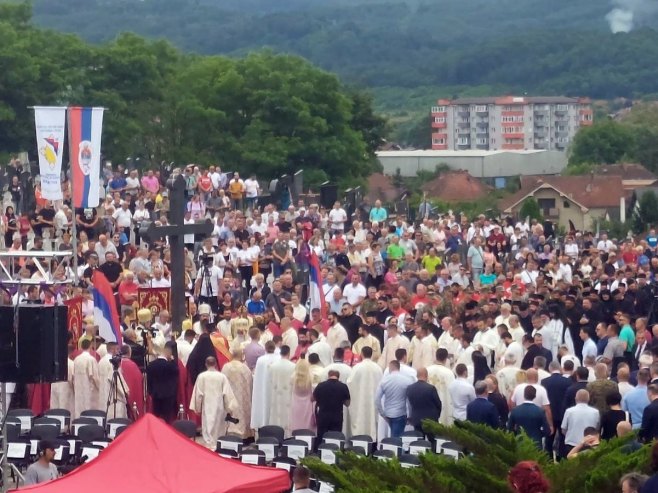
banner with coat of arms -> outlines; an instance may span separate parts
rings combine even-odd
[[[65,301],[64,302],[68,309],[67,314],[67,323],[68,329],[73,335],[71,343],[77,348],[78,341],[83,331],[83,321],[82,304],[83,298],[79,296]]]
[[[104,108],[79,107],[72,107],[68,109],[69,145],[71,168],[71,174],[73,190],[73,207],[78,208],[93,208],[99,206],[100,190],[100,176],[101,140]]]
[[[158,315],[161,310],[165,310],[170,311],[171,288],[148,288],[138,288],[138,309],[147,308],[150,310],[154,318]]]
[[[62,159],[66,127],[66,107],[48,107],[36,106],[34,111],[40,182],[42,198],[50,200],[63,200],[61,185]]]

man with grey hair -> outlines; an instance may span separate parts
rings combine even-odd
[[[500,425],[500,419],[498,411],[495,405],[488,400],[488,387],[487,382],[481,380],[475,383],[474,387],[476,396],[476,399],[470,402],[466,408],[466,419],[471,422],[487,425],[493,428],[498,428]]]
[[[584,434],[586,428],[592,427],[598,429],[600,424],[600,413],[596,408],[589,406],[590,393],[586,390],[581,388],[576,394],[576,405],[566,410],[562,419],[561,428],[564,439],[564,449],[562,454],[565,458],[570,451],[582,441]]]

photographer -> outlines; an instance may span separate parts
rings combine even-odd
[[[200,304],[206,303],[210,305],[212,313],[217,313],[220,301],[219,283],[223,274],[222,270],[214,263],[214,256],[207,255],[202,258],[202,266],[198,273],[194,289],[194,293]]]

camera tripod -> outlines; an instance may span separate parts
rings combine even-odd
[[[138,418],[133,415],[133,411],[129,403],[129,394],[119,373],[119,368],[114,366],[106,403],[106,415],[110,414],[109,411],[111,404],[113,407],[113,417],[117,418],[117,406],[119,402],[119,387],[125,397],[126,415],[134,421]]]

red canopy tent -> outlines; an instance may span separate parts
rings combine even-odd
[[[96,493],[216,493],[279,493],[290,489],[289,475],[285,470],[247,465],[237,461],[224,458],[187,438],[151,414],[147,414],[132,425],[114,441],[95,459],[83,465],[67,475],[51,482],[19,489],[47,493],[65,493],[89,491]]]

